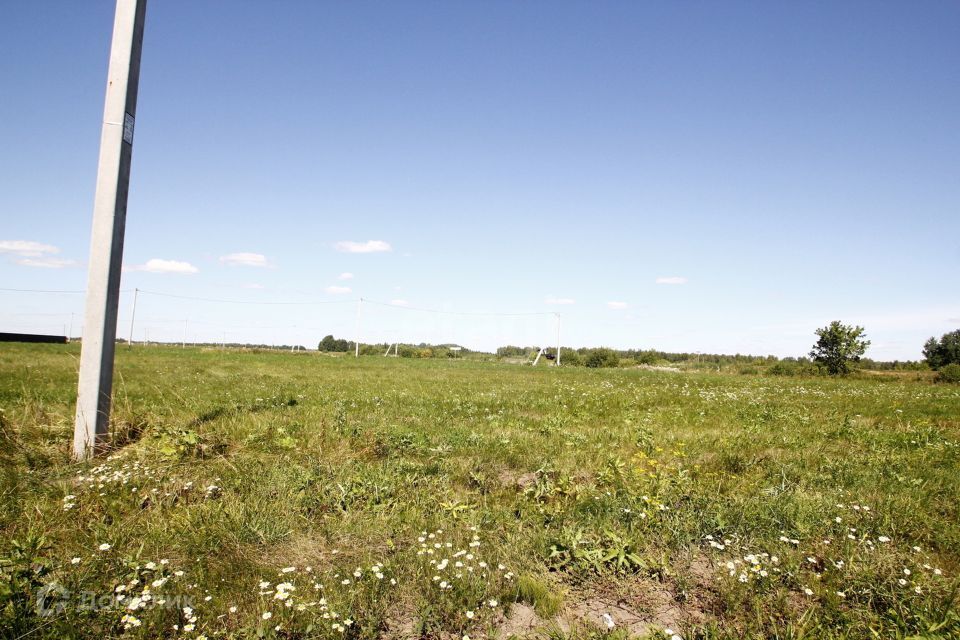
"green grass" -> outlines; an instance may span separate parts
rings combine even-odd
[[[0,567],[0,637],[112,637],[503,637],[537,631],[543,637],[660,636],[666,627],[685,638],[960,637],[955,597],[960,573],[960,388],[907,378],[826,379],[623,370],[552,369],[461,360],[441,361],[165,348],[119,348],[115,388],[114,447],[109,455],[84,465],[70,462],[78,346],[0,344]]]

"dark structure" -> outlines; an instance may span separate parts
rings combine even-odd
[[[0,333],[0,342],[16,342],[39,343],[43,343],[66,344],[68,341],[66,336],[47,335],[37,334],[5,333]]]

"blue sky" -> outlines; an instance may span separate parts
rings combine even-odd
[[[326,333],[353,337],[358,296],[397,306],[363,305],[360,326],[364,340],[453,341],[484,349],[505,343],[552,344],[560,312],[564,344],[799,356],[811,349],[814,329],[836,319],[865,326],[876,359],[917,359],[925,338],[960,328],[960,82],[960,4],[891,2],[209,2],[153,0],[148,7],[125,249],[123,288],[215,299],[334,304],[242,305],[140,295],[134,338],[179,340],[185,329],[190,340],[251,340],[314,345]],[[0,104],[0,288],[83,290],[114,1],[59,1],[0,5],[0,76],[6,85]],[[78,333],[82,295],[0,292],[0,330],[61,332],[73,313]],[[537,316],[474,316],[424,313],[402,306],[462,312],[543,312]],[[132,292],[121,299],[120,336],[128,333]]]

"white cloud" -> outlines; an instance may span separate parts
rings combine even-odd
[[[339,280],[349,280],[354,278],[354,274],[349,272],[342,272],[338,277]]]
[[[549,296],[545,298],[545,303],[549,305],[571,305],[575,304],[575,300],[571,298],[558,298],[553,296]]]
[[[618,310],[625,309],[629,306],[626,302],[618,301],[611,301],[607,303],[607,308]]]
[[[244,252],[239,252],[226,255],[220,257],[219,262],[228,266],[270,267],[270,265],[263,254]]]
[[[141,271],[153,273],[196,274],[200,269],[187,262],[154,258],[149,260],[145,264],[132,266],[129,270],[136,271]]]
[[[32,241],[16,240],[5,240],[0,242],[0,253],[9,253],[17,256],[29,258],[36,258],[51,254],[56,254],[60,252],[59,248],[55,246]]]
[[[256,290],[261,290],[265,288],[264,285],[257,283],[249,283],[242,286],[244,287],[242,288]]]
[[[394,299],[390,301],[390,304],[396,306],[407,306],[409,305],[408,301],[401,299]]]
[[[332,285],[325,288],[325,292],[329,294],[334,294],[336,295],[349,293],[352,291],[350,287]]]
[[[669,285],[681,285],[685,284],[689,281],[686,277],[676,276],[671,276],[667,277],[660,277],[656,278],[656,284]]]
[[[49,268],[56,269],[75,266],[77,263],[73,260],[48,257],[43,257],[39,258],[22,258],[15,260],[16,264],[24,266],[40,268]]]
[[[364,253],[389,252],[393,250],[390,244],[381,240],[370,240],[366,242],[344,241],[337,242],[335,246],[337,251],[349,253]]]

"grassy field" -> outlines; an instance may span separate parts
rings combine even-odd
[[[892,377],[841,380],[625,370],[552,369],[463,361],[428,361],[140,347],[118,350],[113,450],[88,465],[69,462],[78,346],[0,344],[0,563],[0,634],[9,638],[152,637],[484,638],[535,635],[542,637],[822,638],[960,637],[956,600],[960,565],[960,387]]]

